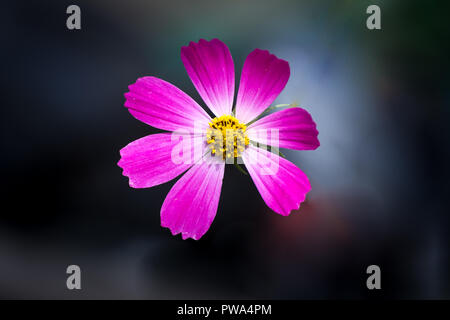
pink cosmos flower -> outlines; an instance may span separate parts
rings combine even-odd
[[[126,95],[125,106],[135,118],[158,129],[182,133],[178,135],[167,133],[152,134],[132,142],[120,150],[121,158],[118,164],[123,170],[123,175],[128,177],[130,186],[134,188],[147,188],[164,183],[187,171],[174,185],[168,194],[161,208],[161,225],[170,229],[173,235],[181,233],[183,239],[192,238],[197,240],[203,236],[209,228],[216,214],[220,195],[226,160],[242,160],[263,199],[272,210],[284,216],[300,207],[311,187],[306,175],[292,163],[272,152],[259,147],[257,143],[268,144],[275,140],[276,147],[300,150],[314,150],[320,145],[315,123],[308,112],[300,108],[288,108],[257,119],[270,105],[283,90],[290,75],[289,64],[266,51],[256,49],[247,56],[243,69],[234,110],[235,77],[234,64],[228,47],[218,39],[207,41],[202,39],[197,43],[192,42],[181,49],[181,58],[188,74],[199,94],[215,116],[213,119],[188,95],[170,83],[154,77],[142,77],[130,86]],[[184,133],[192,138],[182,146],[183,154],[187,154],[191,161],[174,161],[174,153]],[[238,134],[232,141],[231,147],[222,141],[230,130],[237,130]],[[275,170],[268,174],[263,168],[267,165],[275,164]],[[276,140],[268,138],[258,133],[270,131]]]

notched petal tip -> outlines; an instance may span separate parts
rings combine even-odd
[[[126,168],[125,161],[123,158],[122,150],[124,149],[121,149],[120,154],[121,152],[121,157],[117,163],[117,166],[122,169],[121,172],[122,170],[122,175],[129,178],[126,172]]]
[[[316,150],[321,144],[320,145],[319,135],[319,131],[318,131],[316,122],[311,117],[311,121],[314,127],[314,130],[312,130],[313,134],[315,139],[313,143],[313,147],[309,150]]]
[[[272,209],[274,212],[283,216],[290,216],[293,211],[295,211],[299,210],[302,204],[306,201],[306,197],[309,192],[310,192],[311,188],[310,181],[309,183],[309,179],[305,174],[304,178],[307,179],[304,181],[307,185],[302,195],[298,200],[298,201],[293,204],[291,208],[286,208],[286,210],[280,209],[282,210],[276,210]]]
[[[265,50],[257,48],[258,49],[253,50],[249,55],[250,56],[258,55],[262,57],[266,56],[270,61],[275,61],[286,66],[289,70],[288,70],[290,73],[290,66],[288,61],[280,58],[274,54],[269,51],[270,50]]]
[[[183,240],[192,239],[196,241],[198,241],[201,237],[200,235],[200,237],[194,234],[195,235],[192,235],[188,233],[182,233],[182,238]]]
[[[183,240],[192,239],[198,241],[203,235],[194,234],[187,232],[183,232],[180,230],[175,230],[175,229],[170,227],[169,224],[165,223],[166,222],[161,221],[161,227],[169,229],[170,233],[171,231],[172,236],[175,236],[180,235],[182,239]]]
[[[213,38],[209,40],[208,40],[204,38],[200,38],[197,42],[193,41],[190,41],[187,46],[183,46],[182,48],[190,46],[192,46],[200,44],[207,44],[212,43],[225,44],[224,42],[217,38]]]
[[[157,79],[156,77],[150,76],[141,76],[143,77],[138,77],[134,83],[129,84],[127,88],[128,88],[129,92],[124,93],[126,94],[131,92],[130,91],[141,83],[146,81],[147,80]]]
[[[191,41],[188,44],[181,47],[181,51],[182,55],[186,53],[187,50],[192,49],[200,45],[207,45],[211,43],[218,43],[216,42],[218,41],[221,44],[225,44],[216,38],[209,41],[205,39],[202,38],[197,41],[199,42]],[[217,40],[217,41],[213,41],[216,40]]]
[[[294,210],[298,210],[301,204],[306,198],[306,194],[312,189],[308,177],[299,168],[289,161],[274,154],[269,151],[250,146],[244,154],[243,159],[248,171],[260,194],[270,209],[279,214],[285,216],[289,215]],[[268,174],[264,169],[269,163],[271,168],[276,165],[277,171],[273,174]]]
[[[117,165],[122,169],[121,175],[127,178],[128,178],[128,186],[134,189],[138,189],[143,188],[138,186],[137,186],[131,177],[131,173],[126,169],[126,165],[124,160],[122,158],[118,161]]]
[[[311,143],[311,148],[307,150],[315,150],[320,146],[319,133],[316,122],[312,119],[312,117],[308,112],[313,129],[311,129],[310,133],[313,138],[313,140]]]
[[[311,186],[310,188],[306,190],[304,195],[303,198],[300,198],[298,203],[297,203],[291,208],[290,208],[285,211],[278,212],[278,211],[271,209],[276,213],[286,217],[291,215],[292,212],[295,211],[299,210],[301,206],[306,200],[306,194],[311,190]]]
[[[309,150],[315,150],[319,148],[321,144],[320,145],[320,140],[318,138],[318,132],[317,130],[317,134],[315,143],[311,149]]]

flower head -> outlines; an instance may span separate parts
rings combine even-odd
[[[161,208],[161,225],[170,229],[173,234],[181,233],[183,238],[198,239],[206,233],[216,215],[226,163],[244,163],[265,203],[274,211],[286,216],[300,207],[311,187],[307,177],[298,167],[274,152],[278,147],[300,150],[314,150],[320,145],[315,123],[307,111],[300,108],[289,108],[258,118],[270,105],[284,88],[290,75],[289,64],[266,51],[256,49],[247,57],[243,68],[236,102],[233,110],[235,86],[234,64],[228,47],[218,39],[207,41],[202,39],[197,43],[192,42],[181,49],[181,58],[189,76],[203,100],[215,115],[213,119],[188,95],[168,82],[154,77],[140,78],[128,88],[125,105],[135,118],[154,127],[173,132],[150,135],[132,142],[121,150],[121,158],[118,164],[129,179],[130,186],[136,188],[147,188],[169,181],[186,172],[172,187]],[[268,144],[272,150],[265,149]]]
[[[227,158],[237,158],[241,156],[244,149],[249,143],[249,139],[245,132],[246,130],[246,125],[239,123],[239,120],[230,115],[223,115],[223,116],[214,118],[209,124],[210,128],[207,129],[206,138],[213,156],[220,154],[223,160]]]

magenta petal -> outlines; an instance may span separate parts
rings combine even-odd
[[[220,116],[226,114],[231,114],[234,96],[235,78],[234,65],[231,54],[228,48],[224,43],[217,39],[209,41],[202,39],[197,43],[192,42],[187,46],[182,47],[181,52],[181,58],[189,76],[203,100],[216,116]]]
[[[180,140],[180,137],[174,137],[169,133],[162,133],[147,136],[134,141],[129,144],[120,151],[121,158],[118,164],[123,170],[123,175],[128,177],[130,186],[134,188],[145,188],[154,186],[171,180],[179,175],[190,167],[201,158],[202,152],[198,153],[194,151],[195,146],[203,144],[203,137],[187,138]],[[174,150],[186,150],[185,158],[181,151],[176,158],[172,156],[172,152],[177,145],[179,148]]]
[[[216,163],[202,162],[195,165],[177,181],[167,196],[161,208],[161,225],[170,229],[173,235],[182,233],[183,239],[190,238],[197,240],[203,236],[209,228],[216,214],[219,200],[224,172],[225,162]]]
[[[274,129],[278,131],[278,147],[300,150],[315,150],[320,144],[318,138],[318,132],[310,114],[306,110],[299,108],[289,108],[271,114],[255,122],[248,127],[247,132],[249,139],[267,145],[273,145],[270,142],[270,131]]]
[[[137,79],[136,83],[129,86],[129,92],[125,93],[126,100],[125,105],[133,116],[139,120],[156,128],[172,131],[180,129],[188,129],[192,130],[196,124],[203,127],[208,125],[210,118],[206,112],[190,97],[185,93],[173,85],[163,80],[153,77],[145,77]]]
[[[290,70],[288,62],[280,59],[266,51],[256,49],[248,55],[245,61],[241,76],[240,84],[236,104],[236,117],[241,121],[247,123],[254,119],[266,109],[274,101],[284,88],[290,76]]]
[[[243,159],[247,169],[264,201],[274,211],[284,216],[290,215],[291,210],[299,209],[300,205],[305,199],[306,194],[311,189],[309,181],[306,175],[297,167],[292,163],[285,159],[271,152],[250,145],[243,154]],[[266,170],[269,166],[273,170]]]

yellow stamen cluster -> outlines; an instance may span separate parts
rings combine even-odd
[[[245,133],[246,129],[246,125],[241,123],[234,117],[230,115],[223,115],[223,116],[214,118],[209,124],[209,128],[207,130],[207,142],[211,150],[212,155],[222,155],[223,159],[234,157],[235,158],[239,157],[249,143],[249,139]]]

